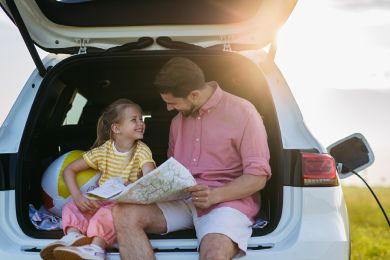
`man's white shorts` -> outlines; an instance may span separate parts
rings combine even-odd
[[[181,200],[171,202],[157,203],[157,205],[162,211],[167,223],[167,233],[180,230],[195,228],[199,246],[203,237],[208,234],[213,233],[224,234],[237,244],[240,250],[236,257],[245,255],[248,243],[252,233],[252,223],[247,216],[234,208],[224,207],[214,209],[207,214],[200,217],[197,216],[196,210],[191,200]]]

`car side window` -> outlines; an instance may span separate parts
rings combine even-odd
[[[79,121],[84,108],[87,102],[87,99],[80,94],[78,93],[76,93],[76,95],[72,103],[72,107],[71,108],[67,113],[62,125],[77,125]]]

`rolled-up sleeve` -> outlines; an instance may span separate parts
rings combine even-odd
[[[253,108],[248,111],[248,115],[243,132],[240,147],[240,151],[242,159],[243,167],[243,173],[248,174],[262,176],[267,176],[268,180],[271,176],[271,168],[269,163],[270,155],[267,139],[267,135],[263,121],[259,113]]]
[[[150,149],[146,144],[142,143],[142,145],[140,145],[138,153],[139,155],[139,161],[141,169],[146,163],[152,163],[156,166],[155,162],[153,158],[152,153]]]

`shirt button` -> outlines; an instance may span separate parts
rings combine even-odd
[[[196,142],[199,142],[201,140],[198,138],[196,138]]]
[[[195,158],[193,158],[193,161],[196,162],[198,160]]]
[[[206,112],[210,113],[211,110],[210,109]]]
[[[198,120],[202,119],[200,118],[202,117],[197,117]]]

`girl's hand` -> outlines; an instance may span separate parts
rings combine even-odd
[[[89,169],[89,166],[82,157],[79,159],[71,163],[64,169],[63,176],[66,185],[69,191],[72,195],[77,206],[82,212],[95,212],[99,205],[96,201],[92,201],[83,196],[78,185],[76,181],[76,174],[84,170]]]
[[[77,206],[80,210],[82,212],[90,212],[92,213],[96,211],[100,206],[96,201],[88,199],[82,195],[77,196],[79,197],[74,198],[74,200]]]

